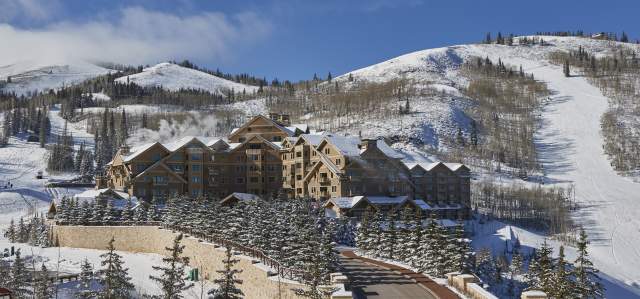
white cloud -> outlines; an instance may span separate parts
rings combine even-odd
[[[0,39],[5,46],[0,47],[0,64],[8,64],[16,61],[29,60],[66,61],[73,59],[95,60],[134,64],[159,62],[164,60],[184,58],[206,60],[221,60],[230,57],[233,48],[249,44],[266,37],[271,31],[271,24],[254,13],[249,12],[230,16],[221,13],[207,12],[196,15],[180,16],[162,12],[151,11],[138,7],[130,7],[122,10],[116,20],[103,20],[84,23],[62,22],[48,25],[40,29],[22,29],[6,24],[0,24]]]

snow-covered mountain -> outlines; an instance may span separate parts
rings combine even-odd
[[[0,66],[0,81],[3,81],[2,91],[7,92],[14,92],[19,95],[37,91],[45,91],[75,84],[102,75],[107,74],[114,71],[83,61],[77,61],[56,63],[32,61],[23,61],[12,64]],[[11,82],[5,83],[9,76]]]
[[[608,99],[583,76],[565,77],[560,66],[548,62],[548,54],[555,51],[577,50],[579,46],[597,56],[614,53],[615,48],[626,47],[640,53],[640,45],[573,37],[554,37],[544,36],[545,45],[522,45],[510,46],[491,44],[458,45],[414,52],[345,74],[334,79],[346,82],[348,78],[378,82],[383,82],[398,78],[406,78],[447,91],[453,94],[467,83],[459,73],[459,68],[468,57],[487,57],[495,62],[500,58],[504,63],[516,66],[522,65],[525,72],[533,74],[536,79],[546,82],[552,93],[549,103],[543,109],[539,128],[536,133],[536,142],[547,185],[575,185],[576,199],[581,208],[575,215],[576,222],[585,228],[591,239],[590,251],[597,267],[605,274],[608,298],[640,298],[640,275],[637,270],[640,266],[640,208],[638,204],[640,185],[615,172],[603,150],[603,139],[600,128],[601,117],[608,107]],[[401,123],[406,127],[419,126],[433,122],[422,118],[413,119],[402,117]],[[392,130],[401,121],[388,121],[376,125],[379,131]],[[543,237],[529,239],[529,246],[539,245]],[[573,260],[575,252],[568,250],[568,257]]]
[[[257,91],[258,87],[234,82],[200,71],[184,67],[170,63],[161,63],[154,66],[146,68],[140,73],[132,75],[117,78],[116,81],[122,83],[131,82],[141,86],[160,86],[167,90],[176,91],[182,89],[191,89],[207,91],[211,93],[224,95],[228,91],[233,90],[237,93],[245,92],[250,93]]]

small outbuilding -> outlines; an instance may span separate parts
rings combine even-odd
[[[220,204],[224,206],[232,206],[238,203],[239,202],[244,202],[257,201],[261,199],[258,195],[247,193],[234,192],[221,200]]]

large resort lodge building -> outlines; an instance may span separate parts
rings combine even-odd
[[[470,200],[470,171],[465,165],[454,163],[408,163],[403,160],[403,155],[391,148],[384,139],[363,139],[353,136],[341,136],[320,132],[311,132],[306,125],[290,125],[287,115],[271,114],[267,117],[260,115],[254,117],[241,127],[233,130],[226,140],[188,137],[166,144],[156,142],[130,149],[125,146],[120,148],[108,166],[106,176],[97,179],[97,188],[112,188],[146,200],[153,198],[162,200],[168,197],[185,194],[195,197],[201,196],[221,199],[235,193],[251,193],[266,198],[284,197],[291,198],[312,198],[326,203],[325,207],[339,215],[356,216],[368,205],[384,207],[386,202],[398,206],[409,204],[440,216],[454,219],[468,217]]]

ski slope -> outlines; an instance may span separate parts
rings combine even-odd
[[[238,83],[231,81],[196,70],[165,62],[146,68],[140,73],[122,77],[116,79],[116,81],[123,84],[129,82],[142,86],[157,86],[172,91],[177,91],[183,89],[203,90],[215,94],[225,95],[229,91],[233,90],[236,93],[252,93],[258,90],[258,87]]]

